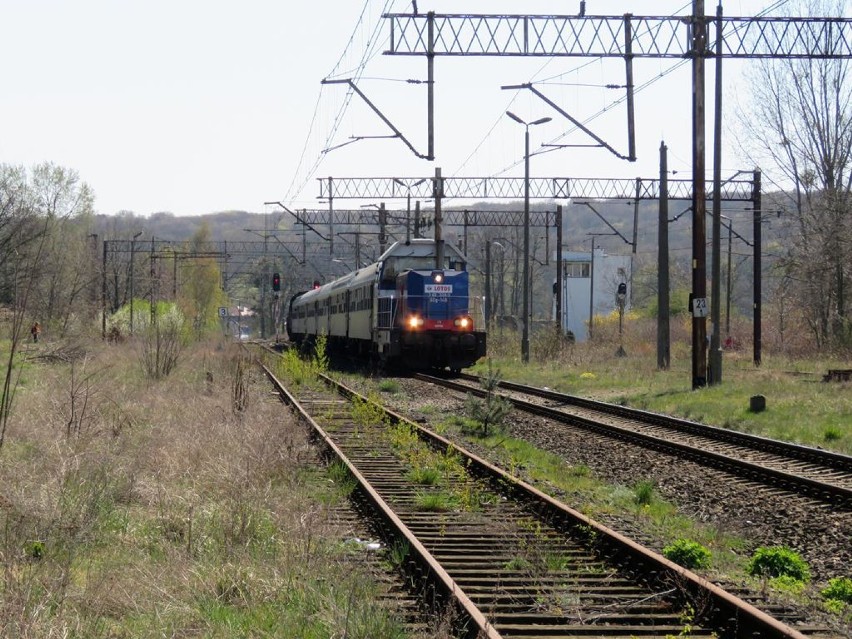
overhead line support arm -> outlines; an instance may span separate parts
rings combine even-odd
[[[434,159],[431,155],[431,148],[429,155],[425,155],[417,151],[411,143],[367,97],[355,84],[351,79],[331,80],[325,79],[320,83],[325,84],[347,84],[394,133],[416,156],[422,159],[432,160]]]

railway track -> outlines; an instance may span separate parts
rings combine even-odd
[[[362,496],[374,507],[393,546],[407,549],[403,564],[418,578],[429,582],[428,591],[441,600],[449,601],[465,629],[460,634],[469,637],[530,639],[534,637],[676,637],[690,625],[690,636],[751,637],[789,637],[820,636],[824,629],[799,626],[796,630],[619,534],[595,522],[431,432],[391,412],[375,413],[369,426],[353,416],[360,410],[379,411],[378,406],[342,385],[324,390],[301,388],[293,394],[265,368],[282,399],[298,410],[330,452],[341,459],[359,483]],[[444,464],[445,485],[433,485],[410,477],[416,467],[440,467]],[[427,443],[437,454],[401,452],[400,443],[410,435]],[[449,491],[456,499],[447,507],[434,507],[436,497]]]
[[[816,499],[830,507],[852,510],[852,457],[832,452],[718,428],[667,416],[510,382],[500,381],[500,394],[521,410],[611,437],[670,453],[721,469],[746,478]],[[460,392],[484,396],[486,392],[478,385],[479,377],[463,374],[454,379],[417,373],[416,379]]]

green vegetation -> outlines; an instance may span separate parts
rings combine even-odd
[[[820,591],[822,596],[827,600],[832,600],[848,604],[852,604],[852,578],[844,577],[829,579],[828,585]]]
[[[315,387],[321,384],[317,376],[317,369],[312,361],[301,357],[296,349],[288,349],[283,352],[280,357],[276,359],[276,375],[283,379],[287,380],[295,386],[300,386]]]
[[[746,569],[748,574],[759,577],[769,578],[788,577],[803,582],[809,581],[810,577],[808,564],[795,551],[783,546],[761,547],[756,550],[749,562]]]
[[[408,542],[397,541],[388,549],[387,557],[392,567],[397,568],[403,566],[410,556],[410,547]]]
[[[400,389],[399,383],[395,380],[391,379],[385,379],[380,381],[379,386],[379,391],[390,394],[395,394],[399,393]]]
[[[248,370],[238,374],[236,346],[225,340],[208,348],[190,343],[167,381],[151,381],[140,370],[136,345],[90,343],[85,348],[87,386],[69,382],[75,365],[80,380],[81,361],[31,364],[28,384],[18,390],[17,405],[0,458],[0,555],[5,563],[0,575],[0,636],[62,636],[107,639],[164,636],[245,637],[282,636],[312,639],[340,636],[374,639],[402,639],[401,624],[380,604],[382,588],[372,576],[363,554],[343,544],[347,531],[328,510],[342,503],[354,483],[343,465],[320,469],[303,428],[271,402],[245,401],[234,411],[234,387],[247,398],[268,392]],[[76,389],[75,401],[87,411],[70,431],[67,427],[71,395],[56,390]]]
[[[683,345],[673,344],[671,370],[659,371],[651,343],[626,342],[625,347],[630,355],[626,358],[613,357],[617,342],[609,341],[595,344],[579,344],[562,349],[553,359],[522,364],[514,346],[503,356],[497,347],[491,349],[494,366],[499,367],[505,379],[548,387],[559,391],[673,415],[743,432],[815,446],[825,447],[852,455],[852,433],[844,426],[852,412],[852,394],[848,393],[849,383],[822,383],[822,375],[830,368],[849,368],[848,361],[830,359],[794,360],[764,352],[761,367],[755,367],[748,352],[738,351],[725,353],[722,384],[697,390],[692,389],[689,353]],[[760,413],[749,413],[749,397],[759,394],[767,397],[767,410]],[[488,361],[480,361],[472,372],[481,375],[487,374]]]
[[[315,371],[323,374],[327,373],[329,365],[329,358],[327,352],[327,335],[318,335],[315,341],[312,361]]]
[[[663,555],[668,559],[688,569],[704,569],[709,568],[711,561],[712,553],[704,546],[696,542],[686,539],[677,539],[663,549]]]
[[[415,483],[427,485],[436,485],[439,481],[441,477],[440,471],[435,468],[424,466],[413,468],[407,473],[407,478],[411,481]]]
[[[465,404],[465,410],[467,414],[477,425],[483,436],[488,436],[489,430],[499,428],[505,418],[512,411],[512,406],[509,401],[499,396],[497,392],[501,378],[500,371],[493,368],[491,360],[489,358],[487,371],[483,376],[480,383],[486,394],[485,399],[480,399],[469,393]]]
[[[642,506],[650,506],[654,500],[655,492],[655,487],[653,482],[645,480],[647,481],[642,481],[637,484],[634,489],[634,499],[636,504]]]
[[[378,400],[372,393],[365,399],[361,399],[357,397],[353,397],[351,412],[353,421],[358,425],[365,428],[372,428],[387,424],[387,417]]]
[[[504,569],[510,571],[514,571],[529,572],[532,568],[532,563],[526,557],[518,556],[519,557],[514,557],[504,565]]]
[[[446,512],[454,509],[458,506],[458,501],[455,496],[448,492],[419,492],[416,497],[416,503],[419,509],[426,511],[441,512]]]

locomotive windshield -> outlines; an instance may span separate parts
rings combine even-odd
[[[395,256],[387,259],[383,266],[383,280],[394,280],[397,275],[408,270],[435,270],[435,256]],[[444,269],[448,269],[461,271],[465,270],[465,264],[456,256],[447,254],[444,258]]]

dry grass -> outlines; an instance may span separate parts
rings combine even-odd
[[[396,637],[396,626],[371,604],[370,580],[341,543],[345,535],[329,505],[339,498],[316,462],[302,430],[269,397],[255,370],[241,365],[232,345],[197,346],[184,353],[177,371],[164,381],[152,382],[144,376],[133,344],[103,346],[97,343],[72,364],[38,364],[27,369],[5,446],[0,452],[0,637],[185,637],[272,636],[325,637],[346,631],[350,637]]]

